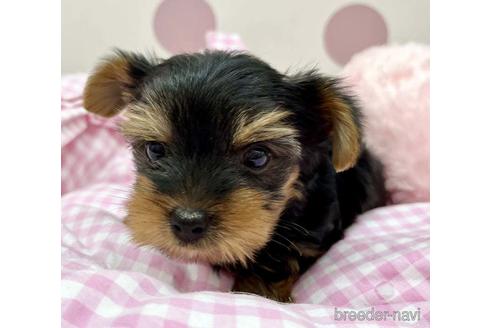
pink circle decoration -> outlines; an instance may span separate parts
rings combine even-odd
[[[205,36],[208,31],[215,30],[215,19],[213,11],[205,0],[163,0],[156,11],[154,19],[154,32],[159,42],[165,49],[173,54],[188,52],[195,52],[206,48],[206,41]]]
[[[343,65],[347,63],[353,55],[369,47],[376,45],[381,45],[387,43],[388,33],[385,21],[381,14],[374,9],[365,5],[349,5],[336,12],[327,23],[324,30],[324,43],[325,49],[329,56],[338,64]]]

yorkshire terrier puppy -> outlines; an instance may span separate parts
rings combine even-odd
[[[165,59],[153,59],[137,54],[117,51],[98,66],[88,80],[84,94],[84,106],[91,112],[108,117],[122,112],[124,116],[120,127],[133,149],[137,175],[125,222],[137,244],[153,246],[173,258],[210,263],[214,268],[228,270],[236,275],[233,290],[258,294],[274,300],[290,302],[293,284],[322,254],[343,237],[343,232],[360,213],[384,204],[385,196],[381,164],[364,147],[361,128],[361,114],[353,98],[346,93],[336,79],[325,77],[314,71],[288,76],[280,73],[264,62],[248,54],[215,51],[198,54],[184,54]]]

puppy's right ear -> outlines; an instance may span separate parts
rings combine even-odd
[[[157,63],[154,63],[142,55],[116,50],[114,55],[107,58],[100,64],[96,68],[87,80],[84,91],[83,99],[84,107],[89,111],[102,116],[107,117],[113,116],[122,110],[133,99],[137,96],[139,84],[142,80]]]

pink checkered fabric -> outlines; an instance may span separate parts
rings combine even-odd
[[[82,109],[81,98],[85,75],[78,75],[62,78],[62,321],[64,327],[319,327],[381,327],[427,327],[429,323],[429,204],[423,203],[391,206],[373,210],[360,216],[357,223],[348,230],[346,238],[339,242],[312,267],[297,283],[293,292],[297,304],[281,304],[253,295],[229,293],[233,278],[224,272],[218,275],[207,265],[184,263],[170,259],[153,249],[134,245],[122,221],[125,215],[125,207],[134,177],[130,151],[116,128],[116,119],[102,120],[89,114]],[[398,321],[364,321],[336,320],[335,310],[372,310],[381,311],[418,311],[421,320],[408,322]]]
[[[82,106],[82,92],[87,75],[80,74],[67,76],[62,79],[61,117],[62,123],[61,131],[62,137],[61,189],[62,195],[73,190],[78,190],[86,186],[100,183],[116,182],[128,184],[132,181],[128,173],[133,170],[130,153],[126,150],[126,143],[123,137],[117,131],[117,119],[103,119],[87,112]]]
[[[239,35],[234,33],[226,33],[215,31],[211,31],[206,34],[206,41],[207,49],[224,50],[239,50],[241,51],[246,49],[246,48]]]

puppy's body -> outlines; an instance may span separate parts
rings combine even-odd
[[[248,267],[233,267],[232,271],[237,272],[240,278],[236,280],[235,290],[248,291],[265,295],[278,300],[286,301],[290,300],[290,292],[293,284],[299,276],[305,272],[316,260],[319,256],[325,253],[333,244],[342,239],[344,230],[353,223],[357,215],[369,209],[383,205],[384,186],[379,162],[371,156],[369,152],[363,151],[355,167],[338,174],[332,169],[327,158],[321,158],[314,174],[307,174],[300,179],[306,187],[305,192],[305,198],[291,202],[283,213],[270,241],[258,254],[254,262],[249,263]]]
[[[291,76],[280,74],[262,61],[244,54],[218,52],[177,56],[161,61],[151,61],[141,56],[120,52],[98,68],[88,81],[84,99],[86,108],[101,115],[110,116],[125,108],[126,119],[121,127],[132,146],[138,174],[135,190],[128,206],[128,216],[125,222],[130,229],[136,242],[154,246],[170,256],[191,260],[200,260],[236,273],[235,290],[257,293],[277,300],[288,301],[293,283],[321,255],[343,236],[343,232],[361,212],[383,204],[384,190],[380,164],[363,146],[360,124],[360,113],[352,99],[339,88],[336,80],[323,77],[314,72]]]

